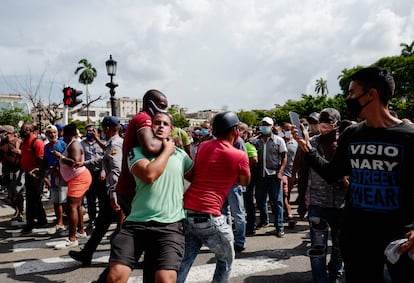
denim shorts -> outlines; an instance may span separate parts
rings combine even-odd
[[[184,240],[183,225],[182,221],[170,224],[166,224],[153,221],[147,222],[134,222],[126,221],[120,231],[112,238],[111,245],[111,250],[110,261],[118,262],[128,266],[132,270],[136,262],[136,255],[145,252],[145,265],[150,265],[155,270],[174,270],[178,271],[184,254]]]

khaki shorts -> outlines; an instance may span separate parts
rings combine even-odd
[[[54,204],[59,203],[59,204],[66,203],[67,199],[67,192],[68,188],[65,186],[57,186],[50,189],[51,193],[51,199]]]

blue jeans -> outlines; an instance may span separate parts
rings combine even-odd
[[[233,247],[234,238],[232,230],[226,221],[226,217],[222,215],[216,217],[212,216],[207,221],[200,223],[196,223],[195,218],[187,217],[184,223],[185,239],[185,253],[177,277],[177,283],[184,283],[190,269],[200,249],[203,244],[209,248],[216,256],[216,267],[212,283],[213,282],[228,282],[230,275],[232,265],[235,255]]]
[[[255,179],[253,175],[252,178],[249,184],[246,188],[246,190],[244,194],[245,207],[246,213],[246,222],[247,220],[246,227],[247,231],[250,232],[254,231],[256,228],[256,209],[254,201],[255,188],[256,184],[256,177]]]
[[[308,209],[308,213],[310,225],[311,243],[311,248],[307,251],[309,258],[310,256],[312,270],[313,282],[322,283],[335,282],[335,280],[343,277],[344,270],[344,266],[341,254],[340,253],[338,243],[338,231],[342,224],[343,216],[343,209],[337,208],[325,208],[311,204]],[[329,262],[327,266],[326,261],[328,242],[328,229],[330,228],[332,244],[332,250]]]
[[[235,224],[235,230],[234,237],[235,245],[241,247],[245,247],[246,242],[246,238],[245,234],[246,226],[245,210],[244,205],[243,193],[246,189],[242,186],[236,184],[233,185],[228,193],[226,201],[222,209],[222,214],[227,216],[227,223],[231,226],[232,223],[231,216],[233,217]],[[229,206],[230,208],[230,214],[229,211]]]
[[[283,201],[282,182],[275,176],[270,176],[266,177],[259,177],[256,187],[256,199],[257,207],[260,213],[260,223],[269,223],[269,219],[267,201],[267,197],[269,194],[269,199],[271,203],[272,211],[275,217],[274,225],[277,231],[283,231]]]

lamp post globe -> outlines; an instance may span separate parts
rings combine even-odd
[[[119,85],[113,81],[113,78],[116,74],[117,65],[117,61],[116,61],[112,59],[112,55],[111,54],[109,60],[106,61],[106,67],[108,76],[110,76],[110,82],[106,83],[106,85],[110,90],[111,115],[113,116],[117,116],[116,112],[115,97],[115,88]]]

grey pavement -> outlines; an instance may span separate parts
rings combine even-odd
[[[1,191],[0,194],[0,221],[9,220],[14,216],[15,212],[15,210],[11,207],[7,198],[7,192],[5,191]],[[48,198],[47,194],[44,194],[42,198],[42,202],[44,207],[47,213],[48,212],[53,211],[53,205],[52,201]]]

